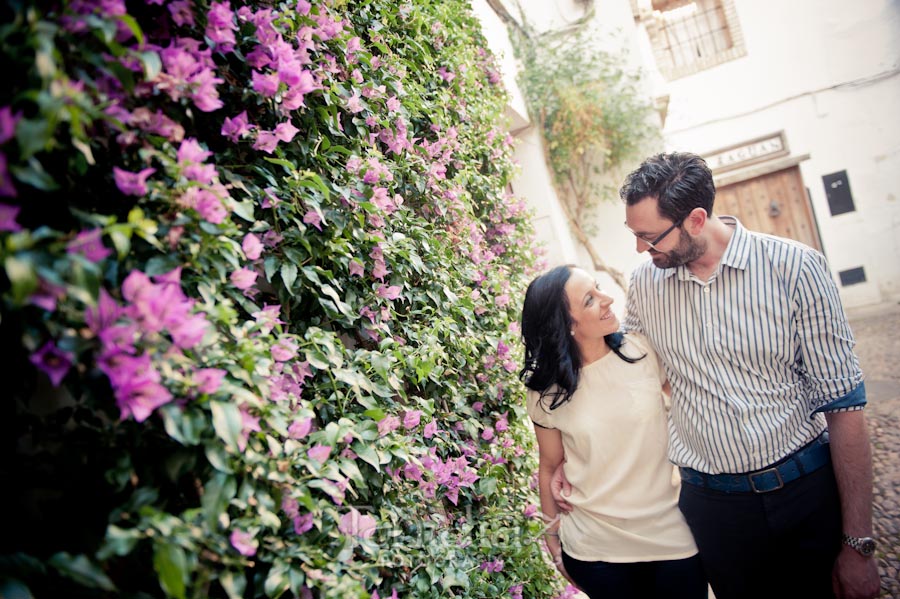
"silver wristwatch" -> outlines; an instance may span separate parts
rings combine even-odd
[[[845,534],[843,534],[842,540],[843,544],[847,545],[855,550],[864,556],[868,557],[873,555],[876,549],[876,540],[870,537],[855,537]]]

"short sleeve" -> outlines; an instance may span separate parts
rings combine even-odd
[[[552,429],[556,427],[552,423],[552,416],[541,399],[539,392],[529,389],[526,395],[526,406],[528,414],[534,424],[541,427]]]

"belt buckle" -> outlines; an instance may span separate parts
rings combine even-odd
[[[778,469],[774,467],[771,467],[752,474],[748,475],[751,487],[754,493],[765,493],[778,490],[784,486],[784,482]],[[755,476],[763,475],[769,473],[770,471],[775,473],[779,485],[774,488],[763,490],[757,488],[754,479]]]

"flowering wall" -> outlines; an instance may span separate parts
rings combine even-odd
[[[86,0],[6,3],[0,33],[6,77],[0,92],[0,232],[4,392],[0,424],[4,444],[0,590],[44,596],[125,597],[545,597],[560,591],[541,551],[532,477],[535,465],[517,377],[517,308],[535,263],[528,213],[505,189],[512,172],[510,140],[501,117],[506,98],[494,63],[466,2],[369,0],[318,3]]]

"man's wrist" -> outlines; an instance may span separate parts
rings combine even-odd
[[[842,543],[858,552],[861,555],[865,557],[869,557],[873,556],[877,548],[877,542],[872,536],[862,536],[860,537],[849,535],[845,533],[842,536]]]

